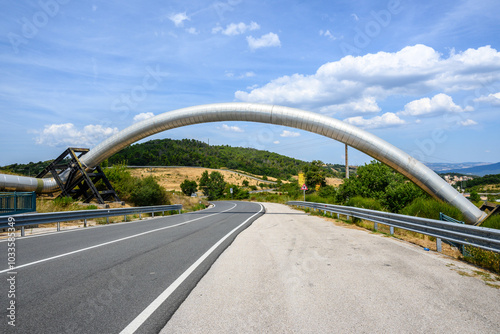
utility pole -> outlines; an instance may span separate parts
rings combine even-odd
[[[348,146],[349,145],[345,144],[345,159],[346,179],[349,179],[349,172],[348,155]]]

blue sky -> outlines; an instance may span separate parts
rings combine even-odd
[[[500,117],[500,4],[497,0],[476,1],[416,1],[402,0],[380,1],[258,1],[238,0],[202,1],[111,1],[42,0],[38,1],[3,1],[0,16],[0,165],[53,159],[69,146],[92,147],[107,137],[142,119],[180,108],[202,104],[233,101],[271,103],[300,108],[337,118],[370,131],[425,162],[500,161],[499,139]],[[341,143],[296,129],[253,123],[226,122],[198,125],[171,130],[149,138],[192,138],[215,144],[260,148],[305,160],[343,163],[345,147]],[[362,164],[372,159],[351,148],[350,161],[354,164]]]

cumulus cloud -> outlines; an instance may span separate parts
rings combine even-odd
[[[296,137],[300,136],[300,133],[296,132],[288,131],[289,130],[285,130],[279,135],[282,137]]]
[[[478,123],[471,119],[466,119],[468,120],[462,121],[459,123],[463,126],[470,126],[477,125]]]
[[[236,126],[229,126],[223,123],[221,127],[218,127],[218,129],[230,132],[237,132],[239,133],[244,132],[240,127]]]
[[[381,52],[356,57],[347,55],[340,60],[324,64],[313,75],[296,74],[280,77],[250,91],[237,91],[234,96],[241,101],[277,104],[300,107],[317,108],[363,100],[368,97],[378,100],[394,95],[421,95],[435,91],[449,92],[468,91],[482,87],[484,81],[493,82],[500,79],[500,53],[489,46],[471,49],[444,57],[433,48],[423,45],[407,46],[398,52]]]
[[[257,23],[252,21],[250,24],[246,24],[242,22],[238,23],[232,23],[228,25],[227,25],[225,29],[220,26],[215,27],[212,29],[212,33],[219,33],[219,32],[225,35],[231,36],[243,34],[248,31],[251,31],[260,29],[260,27]]]
[[[269,47],[277,47],[281,46],[280,40],[278,35],[274,33],[271,32],[265,35],[264,35],[259,38],[255,38],[251,36],[247,36],[247,41],[249,46],[251,50],[255,50],[260,48]]]
[[[489,104],[493,106],[500,106],[500,91],[499,93],[491,94],[477,98],[473,101],[478,102],[485,103]]]
[[[174,23],[176,27],[182,27],[184,23],[184,21],[189,20],[190,20],[188,16],[187,17],[186,12],[182,12],[184,13],[179,13],[171,14],[168,18]]]
[[[396,114],[388,112],[380,116],[376,116],[370,119],[366,119],[360,116],[348,118],[343,121],[347,123],[359,127],[369,129],[395,127],[405,124],[405,121],[399,118]]]
[[[67,123],[63,124],[58,124],[46,125],[42,131],[33,131],[38,135],[35,139],[35,142],[40,145],[46,145],[54,147],[58,147],[79,146],[77,147],[94,146],[106,138],[117,133],[118,129],[116,128],[104,127],[100,125],[87,125],[81,130],[77,129],[72,123]]]
[[[152,112],[144,112],[146,113],[142,113],[135,115],[133,119],[134,123],[137,122],[138,122],[151,118],[155,116]]]
[[[431,116],[438,115],[446,113],[457,113],[467,111],[473,111],[473,108],[469,106],[465,108],[462,108],[454,103],[451,97],[442,93],[438,94],[431,98],[424,98],[417,100],[412,101],[405,105],[404,109],[405,110],[397,114],[413,116]]]
[[[365,97],[358,100],[340,104],[332,105],[320,108],[320,112],[330,114],[334,114],[338,113],[354,115],[355,114],[376,113],[381,111],[381,109],[378,105],[374,97]]]
[[[278,140],[272,142],[275,144],[279,144],[280,142],[281,141],[276,141]]]

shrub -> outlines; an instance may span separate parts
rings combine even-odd
[[[365,198],[360,196],[356,196],[354,197],[349,199],[349,200],[346,205],[351,206],[368,209],[372,210],[385,211],[386,211],[383,206],[381,202],[375,199],[371,198]]]
[[[167,194],[164,188],[159,185],[156,181],[153,176],[149,176],[141,180],[137,181],[136,185],[131,194],[131,201],[137,206],[149,206],[169,204],[168,202]]]
[[[191,196],[191,194],[196,193],[197,189],[197,185],[196,181],[191,181],[187,179],[185,179],[180,185],[182,192],[187,196]]]

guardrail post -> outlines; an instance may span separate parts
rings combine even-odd
[[[57,222],[57,230],[59,233],[60,229],[60,222]]]
[[[25,235],[25,228],[23,225],[21,228],[21,236],[24,237]]]
[[[442,252],[442,242],[441,238],[436,238],[436,246],[437,252]]]
[[[154,218],[154,212],[152,212],[152,218]]]
[[[178,214],[181,214],[181,209],[179,209],[178,212]]]
[[[142,220],[142,212],[140,212],[139,217],[140,220]]]
[[[393,235],[394,235],[394,227],[392,226],[390,226],[390,234]]]
[[[124,222],[128,221],[127,220],[127,215],[124,215]]]
[[[109,224],[109,216],[107,216],[106,219],[106,223]]]
[[[84,227],[87,227],[87,219],[84,219]]]
[[[374,230],[377,231],[378,229],[378,223],[376,222],[374,222]]]

